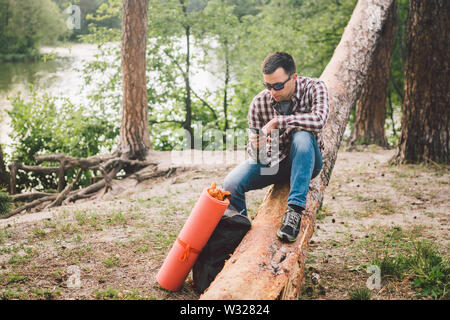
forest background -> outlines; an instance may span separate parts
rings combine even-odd
[[[301,76],[319,77],[330,59],[356,4],[355,0],[318,1],[308,0],[214,0],[210,1],[150,0],[148,13],[147,86],[150,137],[154,150],[169,150],[180,148],[184,130],[195,136],[197,128],[207,135],[209,129],[220,129],[226,135],[227,130],[246,130],[248,107],[253,97],[263,89],[260,65],[269,52],[284,51],[291,53],[297,64],[297,71]],[[0,0],[0,21],[4,21],[0,33],[0,59],[9,63],[24,59],[46,61],[57,58],[54,54],[42,54],[39,49],[44,45],[58,45],[76,42],[83,42],[97,45],[98,53],[93,60],[86,61],[81,69],[86,86],[101,77],[85,102],[73,101],[66,97],[44,94],[32,88],[28,97],[20,92],[8,98],[13,107],[7,111],[11,119],[11,152],[4,154],[4,163],[9,163],[13,158],[24,164],[34,164],[34,155],[62,153],[78,157],[87,157],[103,152],[110,152],[117,143],[119,134],[122,99],[121,57],[120,52],[122,0],[72,1],[56,0],[22,1]],[[403,90],[403,68],[405,57],[405,39],[408,1],[400,0],[397,4],[397,16],[386,106],[385,132],[389,146],[396,146],[399,137]],[[22,172],[18,172],[18,189],[48,190],[57,188],[57,174],[31,176]],[[194,90],[192,83],[193,71],[210,73],[214,80],[214,89]],[[77,12],[66,9],[75,4],[80,10],[79,28],[69,29],[70,20]],[[92,178],[87,170],[78,182],[79,187],[87,186]],[[354,107],[346,132],[352,131],[355,115]],[[213,139],[205,138],[203,148],[211,148]],[[225,144],[215,141],[214,148],[225,148]],[[69,181],[76,173],[68,172]]]

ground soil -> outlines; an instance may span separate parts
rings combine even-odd
[[[144,181],[135,186],[129,186],[118,195],[80,202],[37,213],[26,213],[0,221],[0,298],[7,299],[196,299],[200,296],[194,290],[189,276],[180,292],[170,292],[161,288],[155,280],[155,276],[202,190],[215,181],[220,186],[228,172],[243,159],[238,150],[234,159],[225,163],[218,161],[205,165],[190,165],[158,178]],[[444,258],[449,256],[450,167],[436,164],[390,166],[389,161],[395,151],[370,146],[351,152],[340,150],[315,228],[307,258],[305,280],[300,299],[348,299],[352,290],[366,287],[367,279],[372,275],[366,271],[376,258],[390,250],[400,250],[417,239],[430,239]],[[398,281],[383,278],[380,288],[371,290],[371,299],[420,299],[408,278]],[[266,193],[266,189],[247,192],[247,204],[250,215],[254,216]]]

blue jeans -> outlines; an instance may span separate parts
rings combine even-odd
[[[247,215],[245,196],[246,191],[264,188],[268,185],[290,181],[290,192],[288,198],[288,204],[294,204],[306,208],[306,198],[309,188],[310,180],[318,175],[322,168],[322,157],[315,138],[311,132],[305,131],[295,131],[292,136],[289,155],[279,163],[278,173],[270,175],[261,174],[261,169],[268,168],[268,165],[262,164],[251,159],[248,159],[229,172],[224,181],[222,188],[231,192],[232,197],[229,202],[242,214]]]

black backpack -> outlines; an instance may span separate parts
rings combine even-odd
[[[193,277],[194,287],[198,292],[203,293],[209,286],[216,276],[222,269],[225,263],[225,260],[229,259],[231,255],[242,240],[245,235],[251,228],[251,223],[248,217],[241,214],[231,205],[228,206],[222,217],[213,233],[197,259],[193,267]]]

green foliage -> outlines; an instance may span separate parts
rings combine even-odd
[[[408,263],[407,259],[403,255],[399,255],[394,257],[392,257],[386,254],[381,260],[377,258],[372,263],[380,267],[381,274],[384,278],[389,279],[387,278],[403,279],[405,273],[408,269]]]
[[[378,265],[381,270],[381,274],[384,279],[391,278],[401,280],[407,277],[413,280],[412,287],[418,291],[421,297],[431,297],[435,299],[445,298],[449,298],[448,287],[450,279],[450,264],[448,257],[443,258],[435,247],[430,241],[422,240],[411,243],[406,253],[399,253],[393,256],[387,254],[381,259],[376,258],[372,263]]]
[[[262,90],[260,66],[265,56],[271,52],[280,50],[290,52],[296,60],[300,74],[317,77],[329,61],[353,10],[356,0],[348,0],[336,2],[307,0],[303,1],[282,0],[266,1],[259,0],[245,1],[223,0],[199,1],[186,1],[184,5],[179,0],[149,0],[147,57],[148,95],[150,134],[153,146],[156,150],[170,150],[177,146],[178,138],[173,136],[173,132],[186,126],[185,122],[188,117],[187,102],[187,80],[191,81],[190,94],[192,113],[192,129],[195,122],[200,122],[205,129],[247,128],[248,106],[254,95]],[[98,44],[100,52],[96,60],[86,65],[84,71],[86,79],[90,81],[96,73],[108,74],[106,82],[97,84],[98,90],[91,96],[95,104],[106,104],[115,110],[120,108],[121,100],[120,48],[106,45],[110,41],[120,41],[120,33],[114,29],[90,25],[91,34],[81,37],[85,41]],[[110,0],[102,5],[95,15],[95,19],[121,17],[121,0]],[[212,89],[192,87],[192,70],[208,73],[215,79]],[[189,33],[190,53],[186,50]]]
[[[248,106],[253,97],[262,90],[261,63],[268,53],[285,50],[293,55],[297,63],[297,72],[301,75],[318,78],[329,61],[351,15],[357,0],[330,1],[326,0],[213,0],[207,1],[149,0],[147,55],[147,90],[150,136],[154,150],[170,150],[179,147],[184,128],[190,126],[195,132],[201,125],[204,132],[211,128],[223,130],[227,128],[243,130],[247,127]],[[111,150],[119,131],[122,100],[122,83],[120,42],[121,38],[122,0],[106,0],[84,1],[53,0],[62,11],[70,4],[80,5],[82,13],[82,30],[72,33],[82,41],[97,44],[99,53],[94,60],[86,63],[82,70],[87,87],[95,83],[97,89],[88,97],[94,109],[74,105],[68,101],[47,96],[38,96],[33,92],[30,101],[26,102],[18,95],[12,99],[15,108],[11,111],[15,157],[27,164],[34,164],[34,154],[59,152],[82,157],[96,154],[101,150]],[[59,9],[54,5],[41,5],[51,0],[31,1],[20,14],[12,15],[11,0],[0,0],[0,8],[7,6],[7,10],[0,10],[0,21],[29,18],[31,22],[28,26],[20,26],[24,30],[31,26],[38,31],[35,39],[24,41],[21,48],[31,50],[48,38],[54,39],[61,35],[54,30],[65,30]],[[407,0],[398,0],[399,24],[393,56],[392,75],[390,89],[393,111],[398,112],[401,101],[397,87],[402,88],[405,30],[407,11]],[[37,189],[54,189],[56,180],[54,175],[41,175],[35,178],[20,172],[19,185],[23,188],[27,179]],[[193,70],[211,75],[213,87],[206,83],[194,88],[192,84]],[[29,16],[32,7],[39,4],[46,14]],[[91,173],[87,172],[82,175],[80,185],[87,184]],[[36,29],[37,16],[49,20]],[[5,43],[5,33],[0,32],[0,44]],[[186,106],[190,92],[191,114]],[[397,136],[393,135],[389,141],[396,141]],[[47,17],[51,12],[55,22]],[[76,172],[70,172],[70,180]],[[190,51],[186,50],[189,39]],[[210,144],[206,141],[203,148]]]
[[[62,11],[66,10],[70,5],[77,5],[80,9],[80,29],[70,30],[66,36],[67,40],[72,41],[78,41],[79,38],[90,33],[89,28],[105,28],[113,30],[118,30],[120,33],[121,20],[121,16],[113,14],[117,8],[121,10],[122,1],[108,0],[51,0],[56,3]]]
[[[414,288],[419,291],[421,296],[425,297],[430,296],[435,299],[442,298],[448,299],[450,296],[448,291],[448,287],[450,280],[450,262],[448,259],[444,259],[440,256],[438,251],[428,242],[422,241],[414,244],[413,249],[413,254],[410,260],[410,265],[415,279],[413,285]]]
[[[66,99],[59,99],[46,95],[40,95],[31,87],[30,101],[24,101],[20,93],[11,98],[12,110],[7,112],[11,119],[13,147],[14,151],[12,158],[17,159],[21,162],[28,165],[35,164],[34,155],[62,153],[77,157],[87,157],[110,151],[115,144],[115,140],[119,133],[118,124],[110,121],[107,115],[86,108],[82,106],[76,106]],[[55,189],[57,185],[56,175],[39,174],[31,176],[19,170],[18,179],[19,189],[34,188],[38,190]],[[91,173],[86,171],[80,180],[80,185],[88,185]],[[69,182],[75,177],[76,173],[74,169],[68,171]]]
[[[12,201],[11,198],[6,192],[0,191],[0,216],[3,214],[9,213]]]
[[[54,42],[67,31],[66,27],[59,8],[50,0],[17,1],[13,0],[0,0],[0,59],[9,60],[33,56],[37,56],[39,53],[38,49],[40,45]]]

